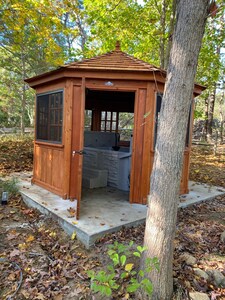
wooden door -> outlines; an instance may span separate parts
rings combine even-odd
[[[82,166],[83,162],[84,128],[84,121],[85,99],[85,93],[84,80],[82,80],[82,84],[77,84],[73,86],[73,91],[72,114],[72,130],[71,157],[70,180],[70,191],[69,195],[70,199],[73,199],[77,201],[77,207],[76,216],[79,220],[80,210],[81,193],[82,185]]]
[[[130,203],[147,204],[147,196],[149,192],[150,186],[150,177],[152,156],[151,151],[152,141],[152,135],[154,123],[154,99],[155,95],[154,90],[154,85],[149,83],[147,89],[142,88],[138,89],[136,94],[135,105],[134,128],[133,136],[132,159],[131,169],[130,188]]]

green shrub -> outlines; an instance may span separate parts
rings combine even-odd
[[[118,295],[123,295],[127,299],[139,289],[143,290],[149,295],[151,295],[153,291],[153,286],[151,282],[146,275],[154,269],[159,270],[159,263],[157,258],[147,258],[145,262],[145,266],[144,270],[136,270],[134,261],[138,259],[138,266],[140,263],[140,259],[142,255],[146,248],[139,246],[136,247],[136,251],[132,252],[133,241],[128,245],[121,244],[117,242],[113,243],[115,244],[109,246],[108,255],[112,263],[107,266],[107,271],[103,270],[96,272],[92,270],[88,270],[88,275],[91,280],[91,289],[95,292],[100,292],[103,296],[107,296]]]
[[[10,193],[9,194],[9,196],[11,196],[16,195],[19,191],[18,185],[16,184],[18,184],[18,180],[17,179],[13,177],[12,179],[6,180],[0,180],[0,187],[2,191]]]

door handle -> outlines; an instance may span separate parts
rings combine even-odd
[[[72,155],[74,158],[75,154],[77,154],[82,155],[87,153],[83,150],[78,150],[80,151],[74,150],[72,151]]]

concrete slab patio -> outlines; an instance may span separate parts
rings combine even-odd
[[[138,204],[130,204],[128,200],[130,194],[110,187],[95,189],[83,189],[82,194],[80,217],[78,221],[69,212],[70,208],[76,209],[76,201],[64,200],[58,196],[40,187],[31,184],[31,172],[14,174],[19,180],[19,185],[21,194],[26,204],[31,207],[36,208],[42,213],[50,216],[54,218],[69,235],[76,231],[77,237],[87,248],[94,244],[96,240],[107,233],[118,231],[123,226],[135,226],[144,222],[146,217],[147,206]],[[225,194],[225,188],[210,186],[204,184],[189,182],[189,194],[181,195],[179,207],[186,207],[193,204],[212,199],[217,196]]]

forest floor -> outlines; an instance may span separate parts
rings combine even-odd
[[[10,197],[8,205],[0,205],[0,299],[35,299],[39,300],[48,299],[58,300],[107,299],[106,297],[95,294],[90,290],[90,280],[87,274],[88,270],[95,270],[103,269],[110,262],[107,253],[108,246],[116,241],[127,245],[131,240],[137,245],[143,245],[144,224],[134,228],[124,228],[119,232],[107,235],[99,240],[92,249],[86,250],[76,239],[65,234],[63,230],[52,220],[33,209],[26,207],[20,195]],[[192,299],[199,299],[197,292],[203,293],[205,297],[212,300],[219,299],[225,299],[225,196],[220,196],[210,201],[179,210],[175,243],[174,268],[174,284],[175,290],[174,299],[181,299],[186,300],[190,299],[189,292],[194,292]],[[225,187],[225,145],[218,147],[218,154],[214,155],[211,148],[204,146],[194,146],[192,150],[190,179],[199,182],[204,182],[208,184]],[[32,170],[32,152],[33,144],[31,138],[21,139],[1,138],[0,143],[0,178],[13,172]],[[111,299],[138,299],[131,294],[124,292],[128,281],[124,280],[120,290],[114,293]]]

